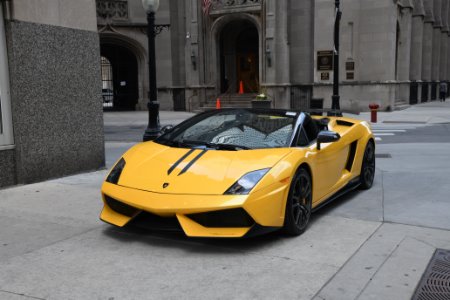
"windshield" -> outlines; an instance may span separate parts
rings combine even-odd
[[[214,148],[218,150],[239,150],[269,148],[289,147],[292,135],[294,131],[297,117],[297,113],[260,111],[247,109],[231,109],[229,110],[212,111],[198,115],[190,119],[175,127],[172,131],[161,136],[155,142],[171,146],[191,148],[198,147],[203,147]]]

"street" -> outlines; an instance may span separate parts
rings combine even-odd
[[[98,217],[101,209],[100,186],[108,170],[103,170],[22,186],[0,189],[0,226],[5,229],[0,232],[0,299],[251,299],[410,299],[436,248],[450,249],[450,184],[450,102],[421,104],[402,111],[379,114],[380,123],[372,124],[376,138],[377,170],[374,185],[369,191],[354,191],[315,213],[307,231],[299,237],[289,238],[277,232],[261,237],[238,240],[192,239],[180,234],[156,232],[130,227],[121,229],[101,222]],[[130,113],[105,113],[106,166],[110,168],[123,152],[141,139],[147,121],[145,112]],[[178,123],[192,114],[161,112],[162,125]],[[354,117],[368,120],[368,113]]]

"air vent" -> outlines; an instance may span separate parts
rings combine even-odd
[[[354,162],[357,146],[357,141],[353,141],[350,146],[349,153],[347,161],[346,168],[350,173]]]
[[[137,215],[140,211],[140,210],[121,202],[108,196],[109,195],[104,195],[105,201],[108,206],[113,210],[118,213],[129,217],[133,217]]]
[[[342,120],[336,120],[336,124],[342,126],[350,127],[354,125],[354,123]]]
[[[236,209],[233,209],[217,211],[186,215],[191,219],[196,222],[205,227],[220,228],[234,228],[249,227],[253,226],[255,222],[247,213],[244,209],[240,208]]]

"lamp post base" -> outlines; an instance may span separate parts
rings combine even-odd
[[[143,139],[144,142],[149,141],[155,140],[155,139],[161,135],[160,127],[156,127],[158,128],[147,128],[144,134]]]
[[[332,95],[332,104],[331,111],[328,112],[328,116],[335,116],[342,117],[342,114],[340,110],[340,106],[339,102],[340,100],[340,96],[338,95]]]
[[[161,136],[161,131],[159,119],[159,103],[156,101],[151,101],[146,105],[148,106],[149,118],[148,126],[144,134],[143,139],[144,142],[156,139],[160,134]]]

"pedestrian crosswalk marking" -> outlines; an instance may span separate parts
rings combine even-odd
[[[406,130],[404,129],[374,129],[373,132],[406,132]]]
[[[429,126],[426,124],[400,124],[402,125],[397,124],[393,125],[394,124],[372,124],[372,131],[375,137],[376,142],[377,141],[382,141],[382,137],[387,136],[394,136],[398,134],[404,133],[408,131],[417,129],[418,127],[422,127]]]

